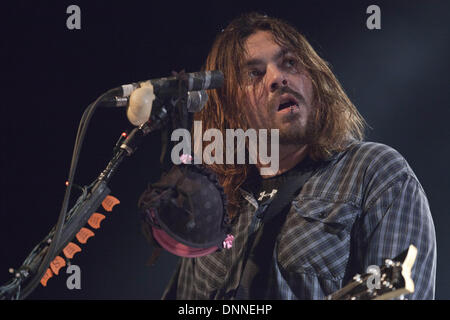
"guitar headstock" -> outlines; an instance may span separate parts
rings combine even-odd
[[[369,266],[367,273],[362,275],[358,274],[353,277],[354,280],[341,289],[327,297],[327,300],[386,300],[398,297],[414,292],[414,283],[411,277],[411,271],[417,255],[417,248],[411,244],[409,248],[393,259],[386,259],[383,266]]]

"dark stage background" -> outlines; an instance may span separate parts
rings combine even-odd
[[[126,83],[166,76],[173,70],[199,71],[216,34],[234,17],[244,12],[255,10],[285,19],[299,28],[323,57],[330,62],[336,75],[371,127],[367,134],[367,140],[385,143],[397,149],[409,162],[427,193],[437,232],[438,258],[436,299],[450,299],[450,219],[448,202],[450,194],[449,158],[450,154],[448,121],[450,114],[449,74],[450,40],[449,27],[450,3],[446,1],[281,1],[251,3],[222,1],[176,3],[171,1],[88,1],[15,1],[13,5],[1,5],[1,118],[0,283],[9,280],[8,267],[19,267],[34,245],[42,239],[56,222],[62,202],[77,126],[85,107],[106,90]],[[81,267],[81,290],[66,289],[67,275],[64,268],[60,275],[49,280],[48,287],[36,289],[29,299],[159,299],[176,263],[177,258],[165,252],[155,267],[144,266],[151,251],[140,231],[136,206],[137,200],[147,183],[159,178],[158,163],[161,137],[156,133],[148,137],[135,155],[124,163],[110,185],[112,193],[122,201],[103,222],[102,226],[75,257],[72,262]],[[75,181],[79,185],[87,185],[99,174],[111,157],[113,145],[121,132],[132,127],[127,122],[124,110],[101,110],[95,114],[84,145]],[[81,7],[81,30],[67,30],[66,25],[66,7],[75,3]],[[381,7],[381,30],[367,30],[366,25],[366,7],[375,3]]]

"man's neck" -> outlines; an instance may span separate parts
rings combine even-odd
[[[288,171],[304,160],[307,154],[308,150],[307,145],[297,146],[299,145],[279,145],[279,167],[277,172],[273,174],[267,175],[260,175],[264,179],[283,174],[283,173]],[[261,173],[262,164],[257,164],[256,166]]]

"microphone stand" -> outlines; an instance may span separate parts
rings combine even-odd
[[[167,110],[164,103],[153,106],[154,111],[149,121],[138,127],[134,128],[120,146],[115,151],[114,155],[105,168],[94,182],[87,186],[82,187],[82,194],[68,213],[63,225],[61,235],[59,242],[56,246],[55,255],[51,258],[50,262],[56,257],[75,236],[79,231],[87,222],[92,214],[96,211],[106,197],[111,191],[108,187],[108,183],[117,170],[119,166],[126,156],[133,154],[143,137],[150,133],[163,127],[172,108],[175,103],[184,103],[184,97],[166,104]],[[13,279],[0,288],[0,300],[11,299],[22,299],[29,295],[35,288],[38,282],[35,281],[35,277],[39,276],[38,271],[43,261],[46,256],[56,230],[56,225],[50,232],[32,251],[19,269],[13,271],[14,275]],[[21,293],[21,288],[26,282],[26,286]]]

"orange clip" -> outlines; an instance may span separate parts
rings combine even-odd
[[[96,229],[100,228],[100,224],[102,220],[106,218],[105,217],[103,214],[97,213],[93,213],[90,218],[89,217],[88,223],[92,228]]]
[[[65,260],[61,257],[60,256],[56,256],[54,260],[50,263],[50,268],[53,272],[54,274],[58,275],[60,269],[66,265],[66,264]]]
[[[72,242],[69,242],[68,244],[63,250],[64,255],[69,259],[72,259],[74,255],[78,252],[81,252],[81,248],[79,246]]]
[[[48,279],[49,280],[52,276],[53,278],[53,274],[51,270],[49,269],[47,269],[46,273],[44,275],[41,279],[40,282],[42,285],[42,286],[46,287]]]
[[[76,235],[77,240],[81,243],[84,244],[85,244],[90,237],[94,236],[94,233],[89,229],[84,227],[80,229],[80,230]]]
[[[103,200],[102,205],[103,207],[106,211],[111,212],[114,206],[120,203],[120,202],[116,197],[109,195]]]

